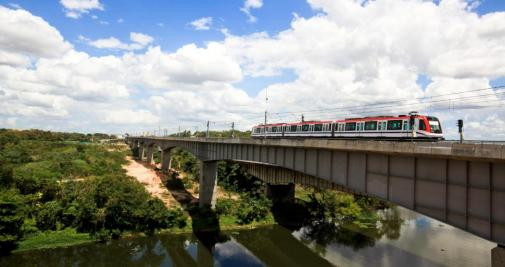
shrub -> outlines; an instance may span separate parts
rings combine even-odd
[[[140,218],[143,222],[139,226],[138,230],[143,232],[147,234],[153,234],[155,230],[166,228],[171,228],[176,226],[182,229],[186,224],[187,216],[179,209],[172,210],[168,210],[160,199],[156,198],[153,198],[146,202],[146,207],[143,209],[145,214],[141,214]]]
[[[57,230],[57,225],[61,219],[62,209],[57,201],[50,201],[41,205],[36,215],[36,225],[38,229],[43,230]]]
[[[24,233],[22,228],[24,219],[23,205],[24,205],[22,196],[15,190],[6,190],[0,191],[0,254],[6,254],[16,248],[16,242],[22,238]]]
[[[240,202],[235,214],[237,217],[237,224],[248,224],[254,221],[260,221],[264,219],[268,216],[272,204],[270,200],[265,197],[267,196],[261,195],[253,196],[249,194],[242,194]]]
[[[255,196],[262,195],[264,191],[264,183],[259,179],[250,175],[242,170],[239,164],[222,161],[218,162],[218,184],[223,187],[228,191],[239,192],[246,192]]]
[[[236,201],[235,201],[232,199],[217,199],[215,207],[215,210],[218,215],[227,215],[232,214],[236,205]]]

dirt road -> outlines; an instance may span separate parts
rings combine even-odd
[[[127,171],[127,175],[135,178],[144,185],[146,189],[152,196],[160,198],[164,202],[167,207],[176,207],[180,204],[174,199],[172,195],[164,185],[155,170],[149,168],[135,161],[131,157],[127,157],[128,164],[122,167]]]

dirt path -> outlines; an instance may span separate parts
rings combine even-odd
[[[145,166],[138,162],[134,161],[131,157],[127,157],[128,164],[123,166],[126,171],[128,176],[131,176],[135,178],[144,185],[146,189],[152,196],[157,197],[163,201],[167,207],[175,207],[179,206],[179,204],[165,186],[163,185],[161,180],[156,171]]]

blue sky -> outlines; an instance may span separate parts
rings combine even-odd
[[[127,40],[131,31],[146,33],[154,37],[156,41],[165,51],[172,51],[188,43],[195,43],[202,46],[205,42],[224,39],[220,29],[225,28],[235,35],[242,35],[260,31],[265,31],[272,35],[288,28],[295,12],[300,16],[311,16],[315,13],[304,0],[276,1],[265,1],[261,9],[254,9],[250,12],[259,19],[254,23],[248,22],[247,17],[240,9],[243,5],[243,1],[217,0],[183,0],[155,1],[149,0],[139,1],[126,0],[102,1],[105,10],[93,10],[78,19],[67,18],[59,1],[10,1],[1,0],[2,4],[7,5],[11,3],[17,4],[35,15],[41,16],[52,25],[56,27],[67,40],[77,40],[80,34],[91,39],[96,39],[114,36],[120,39]],[[205,31],[195,31],[188,23],[202,17],[213,17],[214,19],[211,30]],[[74,43],[78,49],[97,55],[104,52],[97,49],[93,50],[87,46]],[[92,15],[98,16],[93,20]],[[99,23],[103,21],[109,24]],[[124,21],[119,23],[120,18]]]
[[[307,18],[315,15],[320,12],[312,9],[305,0],[263,1],[263,7],[250,11],[258,20],[254,23],[249,22],[246,15],[240,10],[243,6],[243,1],[217,0],[185,0],[155,1],[151,0],[137,1],[127,0],[101,1],[105,10],[92,10],[78,19],[68,18],[65,14],[64,9],[58,1],[35,1],[31,0],[19,1],[1,0],[1,4],[8,6],[18,5],[34,14],[42,17],[58,29],[65,39],[70,41],[79,51],[83,51],[94,56],[103,56],[111,54],[121,55],[123,51],[112,51],[95,48],[80,40],[78,36],[83,36],[92,40],[111,37],[115,37],[122,41],[128,42],[130,32],[140,32],[154,37],[153,45],[159,45],[165,51],[174,51],[187,43],[194,43],[200,46],[204,46],[206,42],[223,40],[224,36],[221,30],[228,29],[233,35],[245,35],[257,32],[266,32],[272,36],[289,28],[294,15]],[[245,90],[250,96],[254,96],[269,84],[292,81],[296,79],[296,75],[292,70],[286,69],[276,76],[270,77],[246,77],[235,85]],[[481,15],[492,12],[505,10],[505,1],[499,0],[482,0],[476,9],[477,13]],[[213,17],[213,22],[210,30],[196,31],[189,23],[203,17]],[[420,73],[417,82],[424,89],[431,81],[429,76]],[[505,78],[501,77],[493,80],[491,85],[496,86],[505,83]]]
[[[153,45],[159,45],[165,51],[174,51],[187,43],[194,43],[199,46],[204,46],[206,42],[223,40],[224,36],[221,30],[226,28],[233,35],[244,35],[259,32],[266,32],[272,36],[288,28],[295,14],[301,17],[309,17],[314,15],[318,12],[313,10],[305,0],[263,1],[263,7],[250,11],[258,20],[254,23],[249,22],[245,13],[240,10],[245,4],[241,1],[219,0],[185,0],[155,1],[151,0],[137,1],[127,0],[101,1],[105,10],[92,10],[78,19],[68,18],[65,14],[64,9],[58,1],[19,1],[1,0],[1,4],[8,6],[18,5],[34,14],[43,18],[58,29],[65,39],[71,42],[77,50],[86,52],[94,56],[103,56],[111,54],[121,55],[123,51],[112,51],[95,48],[78,39],[80,35],[92,40],[106,38],[113,36],[124,42],[128,41],[130,32],[140,32],[154,37]],[[291,70],[286,70],[274,77],[257,78],[247,77],[236,85],[244,89],[249,95],[254,96],[262,89],[271,83],[293,81],[296,77]],[[189,23],[203,17],[213,17],[213,22],[210,30],[196,31]]]

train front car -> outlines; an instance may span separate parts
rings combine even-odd
[[[443,131],[442,132],[442,127],[438,118],[431,116],[419,116],[419,120],[417,130],[419,137],[424,137],[428,139],[439,140],[444,140]]]

